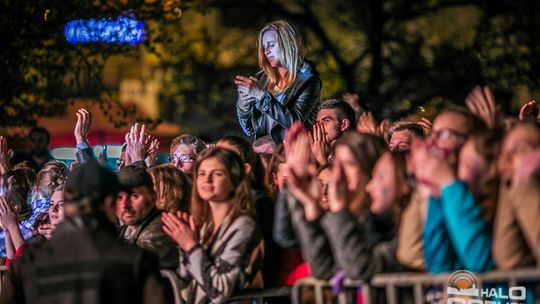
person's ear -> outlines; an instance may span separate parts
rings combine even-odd
[[[252,167],[249,163],[245,163],[244,165],[244,169],[247,176],[249,176],[250,175],[252,171]]]
[[[350,127],[350,121],[347,119],[343,119],[341,122],[341,129],[340,127],[341,132],[343,132],[349,129]]]

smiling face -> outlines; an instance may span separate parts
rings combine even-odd
[[[57,225],[64,220],[65,215],[64,210],[64,196],[63,191],[55,191],[51,197],[50,206],[48,210],[48,214],[50,219],[51,224],[56,226]]]
[[[210,158],[203,160],[200,164],[196,173],[196,183],[197,191],[202,200],[216,203],[217,202],[225,202],[231,199],[233,195],[234,189],[228,170],[216,157],[210,157]]]
[[[267,59],[274,68],[281,66],[280,61],[280,55],[281,51],[277,42],[277,35],[276,31],[272,30],[268,30],[263,33],[261,42],[264,53]]]

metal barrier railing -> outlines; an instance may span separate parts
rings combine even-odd
[[[355,303],[357,299],[353,298],[358,290],[361,290],[364,303],[372,303],[372,293],[374,288],[384,289],[384,295],[388,304],[396,304],[400,302],[398,295],[398,288],[412,289],[413,303],[418,304],[425,303],[426,290],[435,286],[442,287],[442,291],[447,290],[448,280],[451,274],[432,275],[423,273],[388,273],[374,276],[369,285],[362,281],[357,281],[345,279],[342,283],[340,292],[335,296],[330,299],[324,297],[324,290],[330,289],[334,284],[331,282],[309,278],[299,280],[293,287],[291,291],[291,298],[293,304],[301,303],[302,292],[307,288],[313,289],[314,293],[314,302],[320,304],[332,302],[342,303]],[[487,273],[475,275],[479,283],[481,289],[483,284],[498,284],[502,283],[511,286],[516,286],[521,283],[536,283],[540,286],[540,268],[530,268],[507,271],[492,271]]]
[[[252,303],[263,304],[265,299],[283,297],[290,297],[290,287],[280,287],[282,288],[258,289],[245,290],[239,293],[233,295],[226,303],[236,302],[241,301],[249,301]],[[180,292],[181,292],[180,283],[176,272],[169,270],[161,270],[161,275],[168,280],[171,285],[172,291],[173,291],[174,301],[175,304],[185,304],[181,297]]]

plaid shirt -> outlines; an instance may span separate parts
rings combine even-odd
[[[50,204],[50,198],[42,198],[34,200],[30,203],[32,211],[31,216],[24,220],[19,223],[19,228],[24,239],[27,240],[33,236],[32,232],[37,218],[42,214],[48,211]],[[0,256],[6,256],[6,252],[5,237],[3,229],[0,233]]]

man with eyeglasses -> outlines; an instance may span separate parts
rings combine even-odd
[[[194,163],[198,155],[202,150],[206,148],[206,144],[200,139],[195,136],[188,134],[184,134],[175,138],[172,142],[170,148],[170,155],[169,160],[170,164],[182,171],[186,174],[191,178]]]

